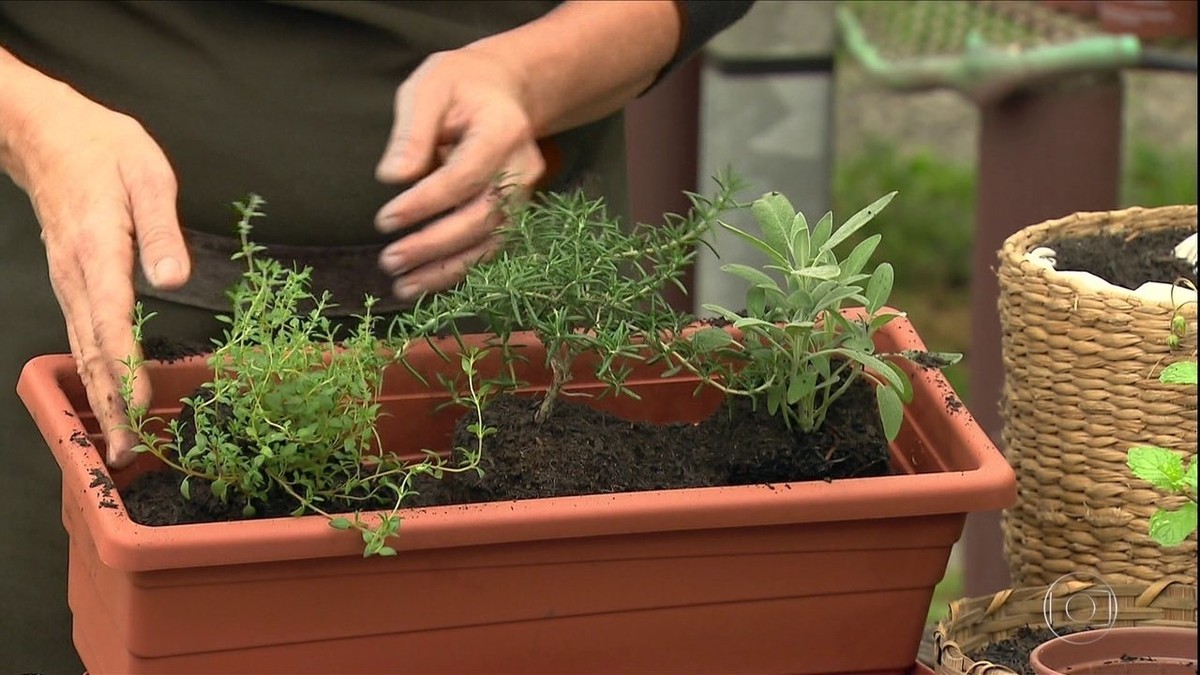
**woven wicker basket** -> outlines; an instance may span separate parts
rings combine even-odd
[[[1000,255],[999,280],[1003,362],[1006,378],[1002,395],[1003,447],[1018,477],[1018,499],[1003,516],[1004,544],[1014,587],[1050,584],[1070,572],[1091,572],[1111,583],[1151,583],[1168,575],[1196,579],[1196,535],[1177,547],[1165,550],[1147,536],[1149,516],[1160,506],[1178,507],[1183,497],[1167,497],[1131,475],[1126,466],[1126,453],[1131,446],[1151,444],[1195,454],[1197,438],[1196,388],[1161,384],[1156,378],[1165,365],[1196,356],[1196,305],[1170,301],[1147,301],[1129,292],[1098,289],[1026,260],[1025,254],[1053,239],[1100,233],[1128,233],[1184,227],[1196,230],[1196,206],[1172,207],[1078,214],[1028,227],[1007,239]],[[1167,341],[1175,313],[1183,315],[1189,330],[1179,347],[1171,350]]]
[[[1094,626],[1153,626],[1196,627],[1197,596],[1195,586],[1176,580],[1164,580],[1154,584],[1137,584],[1105,586],[1093,581],[1061,582],[1053,585],[1010,589],[992,595],[954,601],[937,627],[934,636],[934,671],[936,675],[1011,675],[1014,671],[987,661],[975,661],[967,655],[986,645],[1012,636],[1022,627],[1047,628],[1047,604],[1049,608],[1049,621],[1056,628]],[[1093,600],[1097,606],[1096,617],[1078,610],[1081,605],[1090,608]],[[1064,608],[1069,602],[1076,622],[1065,618]]]

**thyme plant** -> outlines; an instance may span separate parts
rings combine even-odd
[[[426,450],[420,460],[408,460],[379,445],[375,425],[381,413],[379,398],[384,369],[402,353],[411,336],[397,342],[395,351],[384,350],[374,334],[378,317],[370,312],[376,300],[367,296],[364,310],[345,339],[341,339],[325,311],[333,306],[328,291],[316,296],[309,291],[311,269],[286,268],[276,260],[260,255],[264,249],[249,240],[252,220],[261,216],[262,199],[252,195],[246,203],[236,203],[241,249],[232,256],[247,263],[241,281],[231,290],[232,314],[218,318],[228,326],[208,360],[213,377],[183,403],[187,414],[166,422],[166,438],[153,432],[164,421],[150,416],[146,406],[133,403],[134,374],[142,364],[140,359],[129,359],[121,390],[128,407],[129,426],[140,438],[136,451],[150,453],[183,475],[180,490],[190,500],[193,480],[206,481],[216,499],[242,505],[246,517],[255,515],[260,506],[283,495],[295,504],[293,516],[313,512],[326,516],[334,528],[359,530],[365,543],[364,556],[396,554],[385,541],[400,529],[399,507],[412,492],[415,477],[477,470],[480,448],[458,449],[456,463]],[[467,395],[479,410],[481,396],[475,365],[481,354],[466,351],[461,364],[469,385]],[[140,343],[146,317],[139,306],[135,316],[135,337]],[[480,419],[471,427],[479,444],[487,432]],[[361,511],[388,508],[378,519],[363,518]],[[352,517],[334,514],[352,509]]]
[[[829,212],[813,228],[782,194],[771,192],[756,200],[750,208],[763,233],[762,239],[723,222],[722,226],[766,255],[767,262],[762,269],[740,264],[725,264],[722,270],[749,283],[744,314],[710,303],[703,307],[724,319],[743,334],[737,341],[723,328],[710,327],[694,332],[688,339],[662,345],[677,366],[699,374],[726,393],[764,400],[769,414],[780,414],[787,425],[809,433],[821,426],[832,404],[862,376],[874,381],[877,405],[885,434],[890,441],[897,435],[903,418],[903,404],[911,400],[912,388],[907,375],[892,359],[916,357],[911,353],[878,354],[872,338],[875,332],[900,315],[884,310],[893,285],[893,267],[885,261],[868,273],[864,271],[882,235],[867,237],[842,258],[837,247],[868,223],[891,201],[895,193],[887,194],[835,228]],[[926,354],[922,362],[944,367],[960,360],[958,354]],[[844,317],[840,310],[856,306],[864,308],[865,314],[857,320]]]
[[[589,198],[582,192],[540,194],[521,206],[507,208],[508,223],[502,230],[503,246],[493,259],[473,266],[457,289],[430,301],[423,311],[439,316],[474,315],[506,345],[515,331],[532,330],[544,345],[551,381],[534,417],[539,424],[551,414],[581,355],[590,354],[599,359],[593,374],[615,394],[637,395],[623,385],[634,362],[647,359],[646,337],[665,331],[676,331],[688,319],[670,308],[663,291],[671,285],[683,288],[679,280],[720,213],[734,207],[737,181],[730,177],[718,180],[718,192],[711,198],[689,193],[692,206],[687,215],[668,214],[661,225],[637,224],[630,228],[608,214],[602,200]],[[408,321],[426,323],[420,311]]]

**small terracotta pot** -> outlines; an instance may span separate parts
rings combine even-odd
[[[1058,637],[1037,647],[1030,655],[1030,664],[1038,675],[1194,675],[1197,671],[1197,629],[1144,626],[1100,629]]]

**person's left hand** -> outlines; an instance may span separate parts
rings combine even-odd
[[[395,123],[375,176],[384,183],[414,184],[381,208],[376,217],[376,227],[384,233],[397,233],[436,216],[435,220],[388,245],[380,255],[380,268],[396,278],[393,288],[397,297],[410,302],[425,292],[446,289],[462,279],[470,265],[491,255],[499,244],[495,232],[503,217],[497,210],[501,184],[505,194],[524,199],[545,171],[545,161],[537,145],[528,106],[523,97],[521,77],[488,52],[470,47],[431,55],[399,88],[395,100]]]

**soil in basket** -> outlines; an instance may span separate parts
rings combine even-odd
[[[1153,231],[1137,231],[1131,233],[1100,234],[1047,241],[1044,245],[1056,251],[1057,269],[1089,272],[1118,286],[1134,289],[1147,282],[1175,283],[1178,279],[1186,279],[1197,284],[1196,270],[1190,263],[1175,256],[1174,247],[1188,235],[1194,232],[1194,228],[1176,228]]]
[[[976,662],[986,661],[1007,668],[1020,675],[1036,675],[1029,662],[1031,652],[1040,645],[1058,636],[1077,632],[1082,629],[1059,628],[1056,632],[1046,628],[1033,628],[1027,626],[1019,628],[1011,637],[989,643],[966,655]]]
[[[881,430],[873,391],[865,383],[848,391],[831,410],[821,433],[800,434],[786,428],[780,420],[738,398],[700,424],[652,425],[624,420],[569,400],[561,401],[552,417],[539,426],[532,422],[536,399],[498,396],[485,411],[485,423],[499,430],[488,439],[483,459],[484,476],[449,477],[441,481],[425,480],[418,486],[420,493],[405,503],[415,506],[725,485],[770,484],[785,490],[784,483],[807,480],[832,480],[889,473],[887,444]],[[241,519],[242,504],[217,501],[201,482],[191,481],[191,500],[181,499],[179,474],[152,471],[138,479],[120,494],[132,519],[142,524],[159,525]],[[288,515],[297,504],[283,497],[278,502],[258,507],[259,516]],[[456,444],[470,443],[463,429],[456,431]]]

